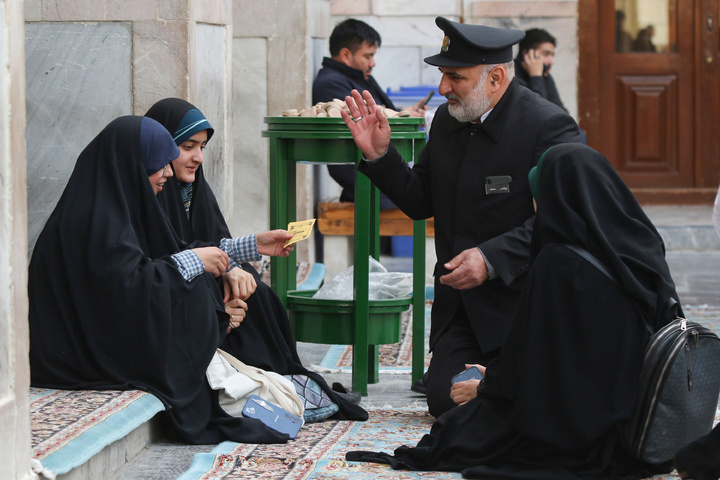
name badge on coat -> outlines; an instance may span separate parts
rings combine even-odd
[[[512,181],[512,177],[508,175],[502,175],[500,176],[494,176],[486,177],[485,186],[485,190],[486,194],[495,194],[510,193],[510,182]]]

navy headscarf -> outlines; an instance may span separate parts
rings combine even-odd
[[[179,149],[166,129],[159,123],[151,118],[143,117],[141,123],[140,143],[141,145],[141,161],[145,168],[147,175],[150,176],[157,172],[177,158],[180,153]]]

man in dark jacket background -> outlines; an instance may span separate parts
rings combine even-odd
[[[522,31],[456,23],[438,16],[436,23],[445,33],[441,53],[424,59],[426,63],[440,67],[442,78],[438,90],[449,101],[439,107],[434,118],[429,140],[413,168],[408,167],[390,141],[390,128],[384,116],[375,107],[371,94],[354,91],[352,98],[347,98],[352,118],[343,112],[343,117],[365,158],[358,167],[404,212],[415,220],[434,216],[436,256],[434,300],[431,317],[430,348],[433,354],[424,384],[430,413],[436,417],[455,406],[451,393],[451,377],[465,369],[466,364],[486,364],[496,357],[517,305],[530,259],[530,241],[534,216],[532,196],[529,188],[528,173],[547,149],[556,144],[580,141],[578,126],[565,111],[522,86],[515,80],[512,46],[525,36]]]
[[[377,50],[381,45],[381,38],[378,32],[365,22],[351,18],[339,23],[334,29],[329,40],[330,58],[324,57],[322,67],[313,84],[313,104],[332,101],[334,99],[344,99],[354,89],[370,92],[378,105],[397,110],[390,99],[371,74],[376,64],[374,58]],[[354,165],[337,165],[327,165],[330,176],[343,188],[340,201],[354,202]],[[402,109],[410,112],[412,116],[423,117],[425,110],[418,105]],[[379,204],[381,209],[396,208],[382,193]]]
[[[555,56],[556,38],[544,29],[533,28],[525,31],[525,37],[520,41],[518,54],[515,60],[515,67],[516,77],[521,85],[528,88],[544,98],[567,111],[561,99],[554,80],[550,72],[553,65]]]

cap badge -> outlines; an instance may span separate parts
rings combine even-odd
[[[450,44],[450,37],[446,36],[445,35],[443,42],[442,49],[441,47],[441,52],[445,53],[448,52]]]

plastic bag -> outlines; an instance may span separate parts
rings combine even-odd
[[[386,268],[372,257],[369,257],[369,299],[374,300],[404,297],[412,295],[412,273],[394,272],[388,272]],[[354,267],[351,266],[331,279],[326,283],[314,294],[313,298],[337,300],[353,300],[353,293]]]

